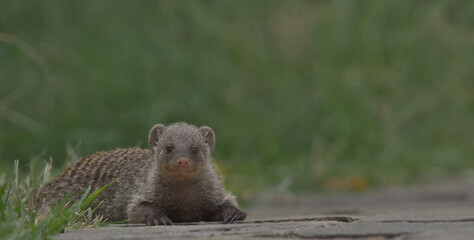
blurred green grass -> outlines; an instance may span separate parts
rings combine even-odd
[[[474,169],[474,1],[153,1],[16,1],[0,1],[0,32],[12,35],[25,42],[45,59],[46,66],[31,58],[25,50],[0,40],[0,166],[3,171],[11,168],[14,158],[25,164],[34,156],[53,157],[58,168],[66,157],[66,144],[79,145],[78,154],[83,156],[101,150],[133,146],[146,147],[148,131],[153,124],[185,121],[198,125],[209,125],[215,130],[217,137],[215,157],[226,177],[228,186],[245,197],[262,188],[278,186],[295,190],[306,190],[339,188],[333,179],[362,182],[361,189],[365,186],[408,183],[455,177]]]

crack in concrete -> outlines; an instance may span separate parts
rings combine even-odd
[[[270,238],[288,238],[311,239],[357,239],[378,238],[389,239],[400,238],[398,237],[409,235],[409,233],[384,233],[362,234],[333,234],[329,235],[321,234],[315,234],[310,236],[301,234],[291,231],[286,233],[276,234],[254,234],[253,237]]]
[[[454,222],[452,223],[459,222],[474,222],[474,218],[466,218],[462,219],[458,219],[446,220],[441,219],[423,220],[382,220],[378,222],[391,223],[403,222],[412,223],[447,223]]]
[[[331,216],[327,217],[310,217],[296,218],[276,219],[256,220],[252,220],[240,222],[236,222],[241,224],[252,223],[273,223],[294,222],[298,222],[319,221],[333,221],[349,223],[352,222],[359,220],[359,218],[350,217],[344,216]]]
[[[228,227],[224,227],[222,228],[213,228],[199,229],[189,230],[189,232],[226,232],[231,231],[235,228]]]

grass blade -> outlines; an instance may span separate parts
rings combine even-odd
[[[81,210],[84,211],[86,210],[97,197],[98,195],[110,185],[110,184],[111,183],[107,184],[103,187],[99,189],[94,190],[85,200],[79,201],[82,202],[82,203],[80,207]],[[86,196],[84,193],[83,197],[83,199],[85,195]],[[87,189],[90,190],[90,187]]]

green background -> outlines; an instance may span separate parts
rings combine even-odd
[[[80,156],[119,147],[146,147],[149,129],[156,123],[169,124],[178,120],[212,127],[216,133],[216,151],[214,156],[230,188],[246,199],[263,189],[303,191],[327,189],[334,190],[363,190],[377,186],[441,180],[472,174],[474,165],[474,1],[151,1],[0,1],[0,76],[0,172],[10,171],[16,158],[24,167],[32,158],[53,159],[57,169],[72,152]]]

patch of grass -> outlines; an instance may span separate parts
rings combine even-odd
[[[48,177],[50,166],[48,162],[41,171],[35,167],[34,160],[30,166],[30,172],[27,176],[20,178],[18,162],[16,160],[13,174],[9,176],[3,174],[0,180],[0,239],[51,239],[53,235],[63,232],[67,229],[72,229],[90,227],[96,227],[105,223],[101,218],[93,215],[94,210],[89,207],[91,203],[106,186],[102,189],[98,189],[90,193],[90,188],[85,192],[79,201],[71,202],[66,198],[61,200],[44,216],[38,219],[38,210],[33,201],[34,190],[38,188]]]

